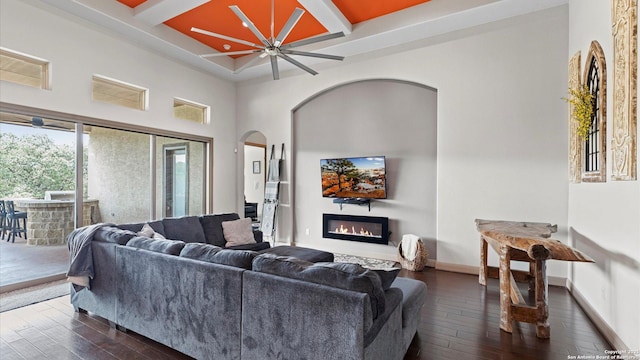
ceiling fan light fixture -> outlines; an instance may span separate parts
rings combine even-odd
[[[342,32],[336,33],[332,33],[296,41],[290,43],[284,44],[287,37],[301,18],[305,11],[300,8],[296,8],[280,31],[278,35],[274,38],[273,28],[274,24],[274,3],[272,0],[271,25],[271,31],[270,38],[267,39],[262,33],[237,5],[228,6],[242,22],[243,26],[247,27],[262,43],[261,46],[244,40],[231,37],[192,27],[192,31],[206,35],[254,47],[257,50],[249,50],[200,55],[202,57],[206,57],[236,55],[244,55],[254,53],[259,53],[261,54],[240,68],[235,70],[234,73],[238,73],[257,60],[269,56],[274,80],[279,80],[279,73],[277,61],[278,57],[290,63],[312,75],[318,74],[317,72],[287,55],[307,56],[332,60],[344,60],[342,56],[331,55],[300,51],[288,50],[294,47],[316,43],[322,41],[345,36]],[[224,44],[223,49],[228,50],[232,47],[228,44]]]

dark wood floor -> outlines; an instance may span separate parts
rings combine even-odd
[[[551,339],[545,340],[536,338],[534,325],[514,323],[514,334],[508,334],[499,330],[498,281],[491,278],[487,287],[479,286],[476,276],[427,269],[422,272],[414,273],[403,270],[401,276],[411,277],[425,282],[428,287],[428,294],[417,335],[404,359],[567,359],[569,355],[604,355],[604,349],[611,348],[572,298],[566,289],[558,287],[550,287],[549,296],[550,309]],[[124,333],[111,328],[104,319],[91,315],[75,313],[69,303],[70,299],[66,296],[0,314],[0,356],[1,360],[20,359],[190,359],[188,357],[132,332]]]

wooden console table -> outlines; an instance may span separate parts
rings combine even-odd
[[[481,235],[481,241],[479,283],[486,286],[486,278],[500,278],[500,328],[508,333],[512,333],[512,320],[536,324],[536,333],[538,338],[550,338],[548,299],[548,285],[546,273],[546,260],[552,259],[557,260],[571,261],[594,262],[591,258],[581,252],[566,245],[557,240],[550,239],[551,234],[557,231],[557,226],[546,223],[500,221],[476,219],[476,226]],[[518,287],[516,282],[529,282],[529,291],[535,291],[535,306],[527,305]],[[487,245],[491,246],[499,256],[499,268],[487,266]],[[511,270],[511,261],[523,261],[529,263],[529,271]]]

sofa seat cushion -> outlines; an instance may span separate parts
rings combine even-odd
[[[160,239],[155,239],[144,237],[138,236],[133,238],[127,242],[126,246],[167,254],[174,255],[179,255],[185,244],[183,241],[176,240]]]
[[[94,235],[94,240],[112,243],[116,243],[120,245],[124,245],[133,237],[137,236],[135,232],[128,230],[124,230],[114,226],[103,226],[98,229]]]
[[[403,312],[402,311],[403,328],[413,318],[417,316],[425,301],[427,288],[423,282],[411,279],[401,278],[396,278],[392,284],[392,288],[398,288],[403,292],[402,302]]]
[[[238,220],[228,221],[222,222],[223,232],[224,237],[226,241],[225,246],[233,246],[256,243],[253,233],[251,223],[253,221],[249,218],[236,219]]]
[[[162,220],[148,222],[137,223],[130,223],[117,225],[118,228],[131,231],[136,233],[140,232],[145,224],[149,224],[149,225],[155,232],[160,234],[164,236],[165,235]]]
[[[369,296],[373,320],[385,312],[385,297],[380,278],[372,271],[364,268],[357,264],[324,262],[318,263],[313,263],[295,258],[275,255],[266,253],[258,256],[254,259],[252,270],[304,281],[325,285],[347,290],[365,293]]]
[[[226,249],[213,245],[201,243],[187,243],[180,253],[180,256],[197,260],[236,267],[248,270],[251,269],[253,260],[258,254],[258,252],[246,250],[234,250]]]
[[[278,246],[261,251],[261,253],[267,253],[279,256],[285,256],[292,257],[307,261],[314,263],[319,262],[334,262],[334,256],[332,253],[319,250],[302,247],[282,245],[283,246]]]
[[[222,222],[226,221],[230,221],[239,219],[238,214],[234,213],[225,213],[227,214],[208,215],[204,215],[199,218],[202,227],[205,235],[205,241],[206,243],[222,247],[224,247],[226,243],[223,232]]]
[[[195,242],[202,243],[206,242],[205,234],[198,216],[186,216],[185,217],[173,218],[166,218],[162,220],[165,238],[184,241],[186,243],[193,243]]]
[[[240,250],[250,250],[260,252],[266,249],[270,249],[270,244],[267,242],[258,242],[256,243],[239,245],[235,246],[229,246],[225,248],[227,249]]]

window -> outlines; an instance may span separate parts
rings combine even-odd
[[[49,89],[49,69],[50,65],[48,61],[9,50],[4,48],[0,48],[0,79],[6,81],[43,89]]]
[[[104,102],[139,110],[147,110],[147,89],[97,75],[94,75],[92,79],[92,96],[93,100]]]
[[[584,143],[582,158],[583,171],[582,172],[582,180],[589,182],[602,182],[606,181],[606,69],[604,54],[598,42],[592,41],[585,69],[585,74],[584,79],[593,97],[593,112],[591,126],[587,137]]]
[[[174,102],[173,106],[174,112],[174,117],[203,124],[208,122],[209,106],[199,104],[178,98],[174,98]]]

